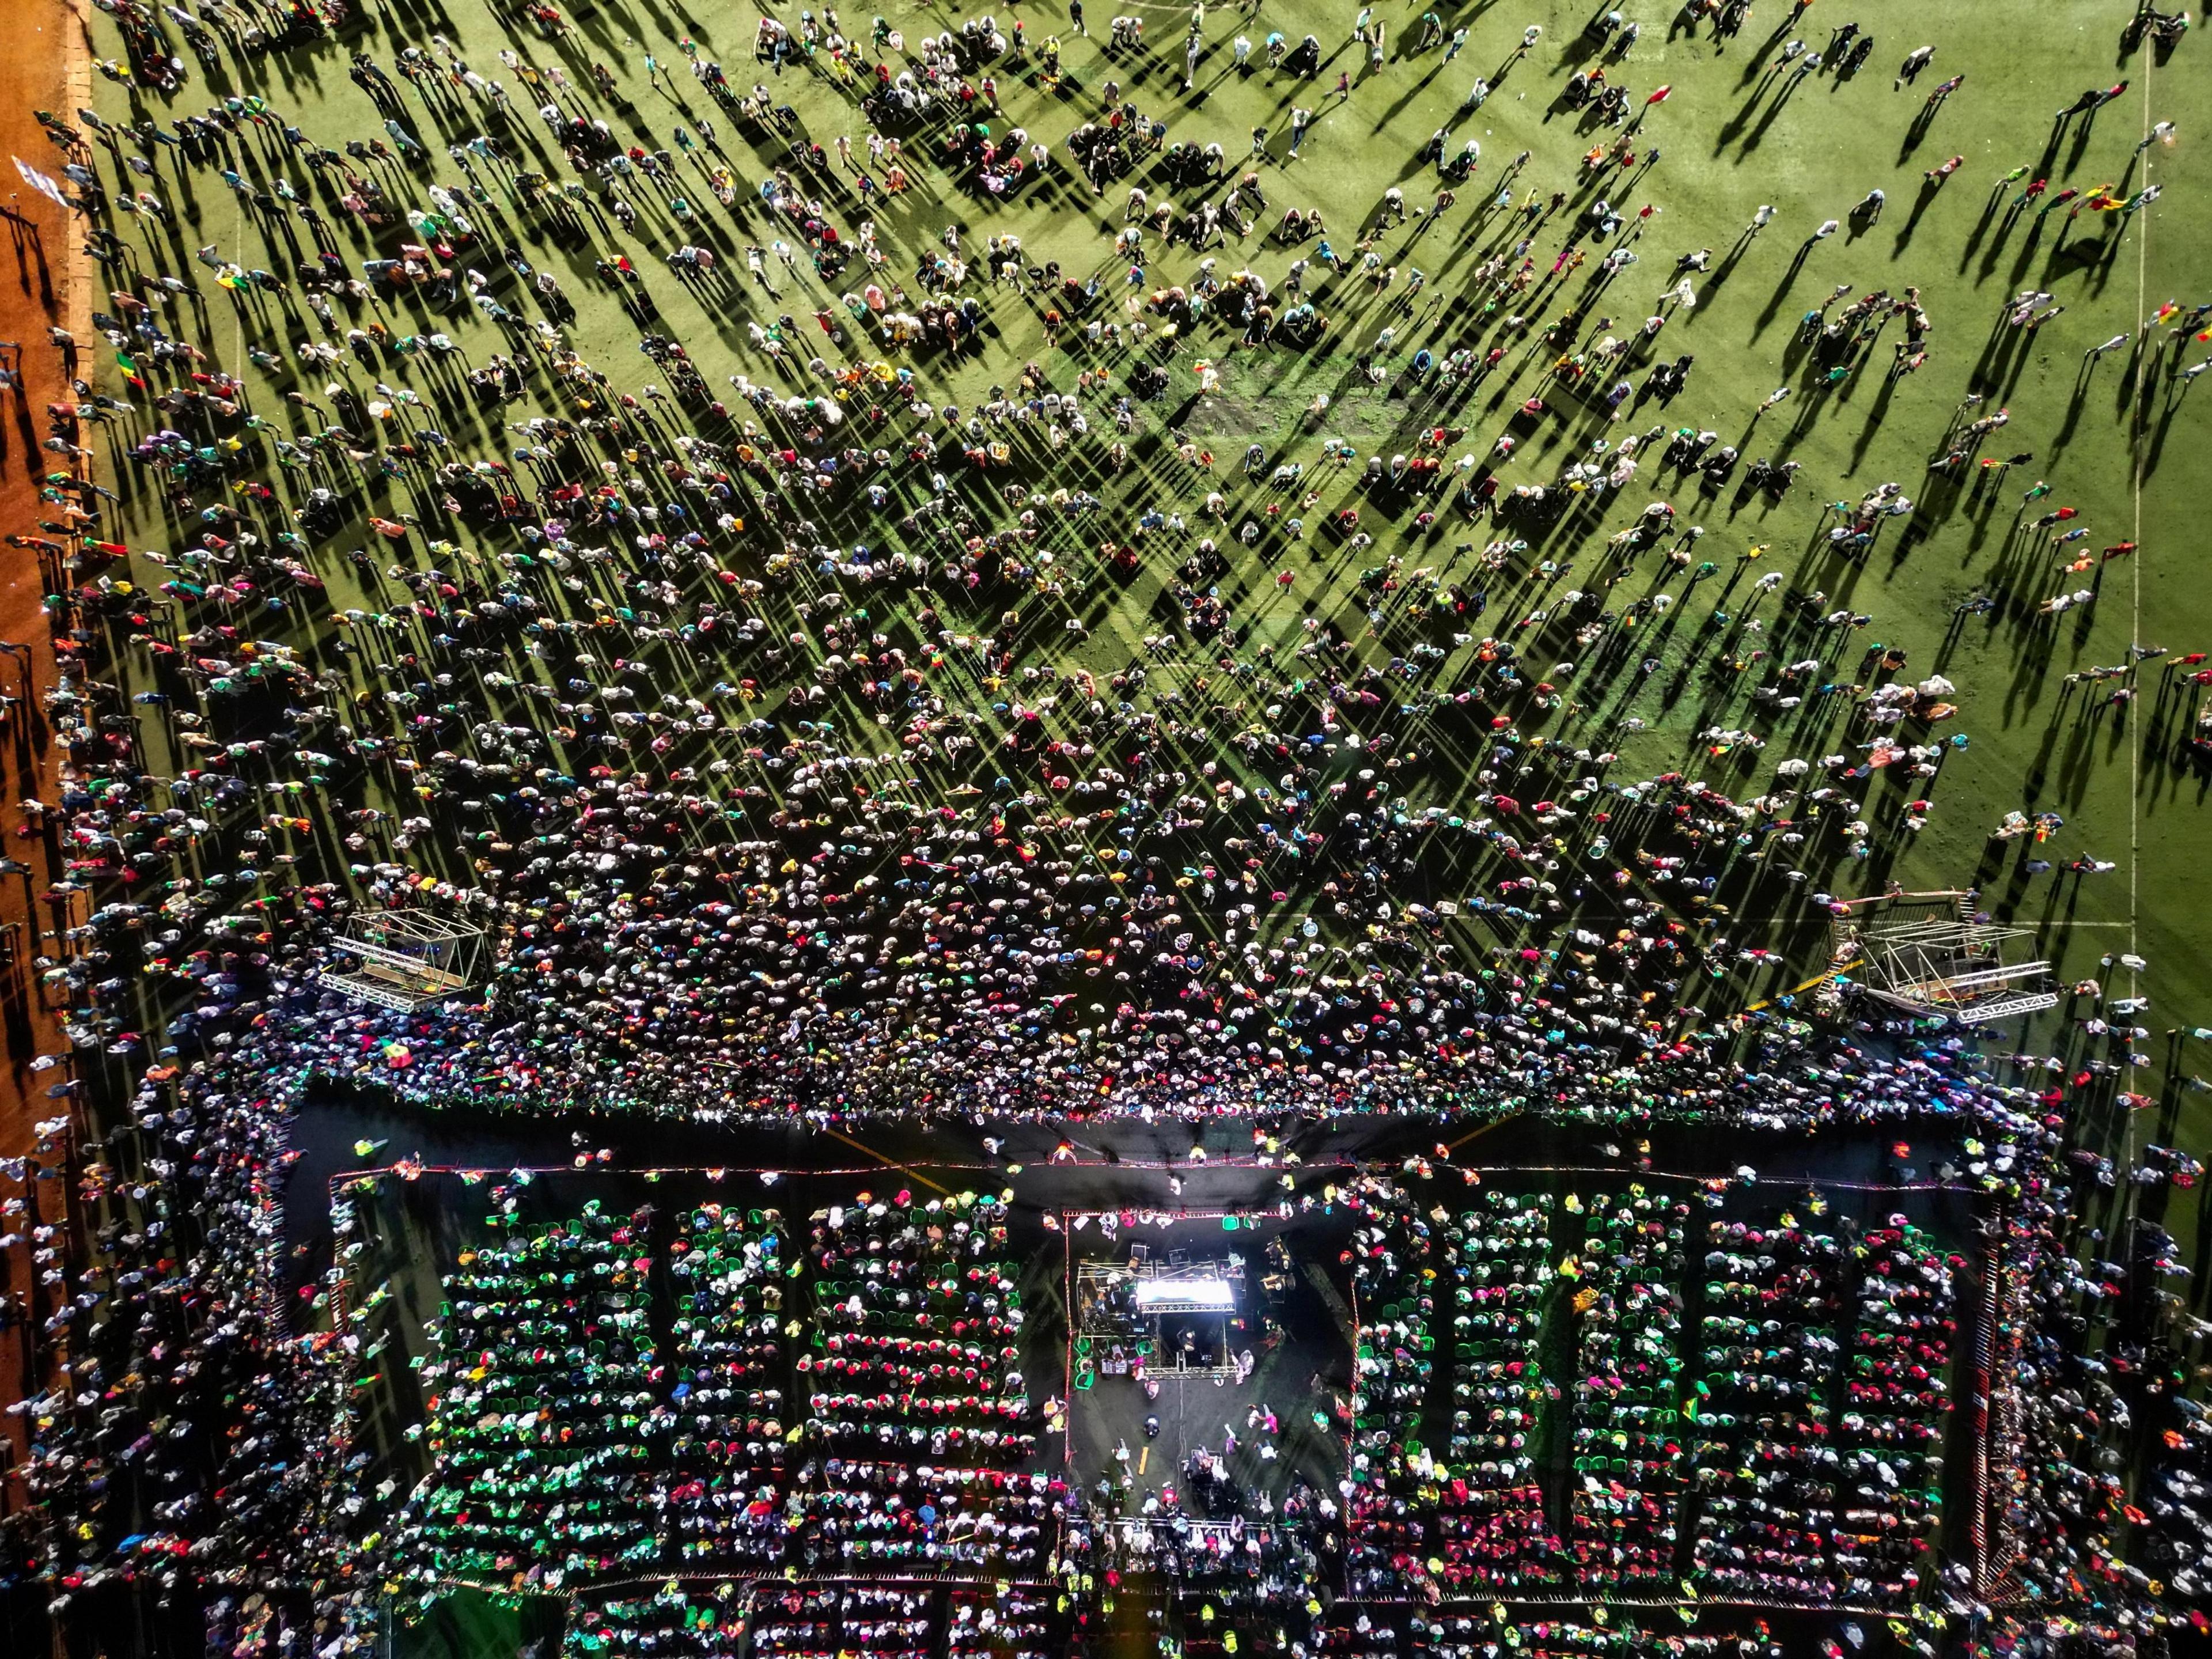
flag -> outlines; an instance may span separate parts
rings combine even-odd
[[[24,182],[64,209],[73,209],[75,204],[58,180],[25,162],[19,157],[11,157],[17,171]]]
[[[1647,107],[1663,101],[1671,95],[1672,88],[1670,83],[1660,87],[1649,95],[1645,100]]]

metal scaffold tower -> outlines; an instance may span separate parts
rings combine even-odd
[[[1853,902],[1832,921],[1832,966],[1874,999],[1910,1014],[1970,1025],[2050,1009],[2059,1000],[2048,961],[2024,956],[2034,936],[2033,929],[1996,925],[1978,919],[1972,890],[1891,894]]]
[[[349,918],[341,936],[329,945],[329,959],[318,975],[321,981],[360,1001],[404,1012],[460,993],[476,980],[485,938],[483,928],[452,921],[423,909],[407,908],[359,913]]]

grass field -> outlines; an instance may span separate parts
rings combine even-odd
[[[1109,79],[1174,141],[1219,142],[1233,171],[1266,128],[1259,164],[1271,230],[1285,209],[1319,209],[1347,255],[1389,186],[1430,207],[1436,169],[1418,158],[1439,126],[1482,146],[1474,175],[1442,213],[1416,213],[1376,243],[1401,280],[1380,298],[1354,275],[1310,288],[1329,325],[1320,344],[1235,349],[1235,329],[1202,322],[1166,397],[1140,409],[1132,466],[1106,479],[1092,450],[1070,465],[1129,520],[1147,505],[1188,515],[1123,582],[1076,578],[1065,604],[1089,625],[1077,640],[1054,605],[1027,605],[1018,626],[1027,661],[1090,669],[1103,679],[1176,611],[1166,589],[1217,486],[1231,526],[1264,497],[1236,471],[1246,444],[1319,480],[1301,546],[1271,525],[1220,593],[1249,651],[1328,619],[1376,661],[1425,638],[1450,652],[1439,684],[1470,684],[1476,666],[1447,628],[1391,612],[1370,631],[1361,580],[1388,556],[1482,586],[1477,550],[1493,536],[1534,544],[1487,580],[1489,611],[1475,629],[1522,643],[1531,666],[1573,659],[1560,623],[1510,631],[1570,587],[1597,586],[1608,534],[1670,499],[1718,569],[1710,583],[1645,557],[1612,597],[1680,600],[1626,646],[1562,679],[1569,707],[1522,730],[1617,750],[1617,779],[1683,770],[1742,798],[1767,787],[1772,762],[1842,739],[1832,700],[1778,716],[1749,707],[1756,672],[1712,672],[1761,645],[1776,662],[1816,654],[1853,679],[1861,644],[1906,653],[1905,678],[1948,677],[1971,747],[1950,756],[1926,829],[1902,830],[1903,779],[1877,780],[1867,811],[1874,854],[1863,863],[1837,845],[1795,887],[1735,862],[1722,894],[1736,944],[1766,943],[1784,963],[1729,982],[1738,1006],[1818,972],[1826,938],[1804,897],[1978,884],[1991,909],[2040,928],[2063,972],[2131,945],[2149,959],[2154,1027],[2207,1019],[2205,787],[2185,744],[2199,698],[2153,660],[2127,710],[2105,705],[2111,684],[2067,687],[2068,672],[2123,661],[2130,645],[2212,648],[2212,590],[2193,573],[2186,504],[2203,494],[2202,410],[2172,370],[2203,354],[2157,339],[2139,356],[2142,325],[2167,299],[2194,305],[2212,230],[2203,205],[2205,43],[2185,38],[2168,62],[2118,46],[2126,6],[2038,0],[2002,8],[1759,2],[1741,34],[1717,44],[1656,6],[1626,7],[1642,36],[1624,54],[1585,33],[1585,9],[1494,4],[1439,12],[1464,49],[1414,51],[1421,13],[1388,8],[1385,63],[1348,41],[1352,7],[1209,8],[1194,86],[1182,87],[1182,8],[1145,4],[1146,44],[1109,51],[1101,3],[1080,39],[1058,5],[1018,16],[1028,60],[993,65],[1004,119],[1053,152],[1051,173],[1004,201],[933,164],[927,126],[904,134],[915,185],[872,214],[898,278],[956,222],[979,265],[983,239],[1010,232],[1032,264],[1098,275],[1104,302],[1094,315],[1133,322],[1134,295],[1189,281],[1202,255],[1148,234],[1144,289],[1114,249],[1128,179],[1097,195],[1068,167],[1068,134],[1099,114]],[[441,35],[516,93],[501,126],[465,89],[424,94],[394,78],[429,156],[370,168],[398,205],[469,179],[441,152],[489,126],[521,166],[565,179],[514,64],[564,68],[574,94],[624,144],[672,147],[702,116],[717,137],[678,160],[696,222],[631,186],[636,232],[624,234],[598,205],[520,206],[505,170],[479,161],[481,235],[456,260],[537,314],[496,252],[510,239],[557,276],[577,312],[562,333],[622,388],[660,378],[594,262],[628,252],[641,276],[632,290],[720,392],[733,372],[803,392],[804,368],[769,361],[747,325],[798,319],[800,356],[825,348],[806,318],[841,283],[770,266],[773,300],[745,281],[743,249],[788,233],[753,186],[784,158],[786,138],[717,108],[684,69],[681,40],[744,90],[757,78],[817,143],[866,127],[817,57],[773,76],[751,52],[756,13],[586,4],[556,41],[490,14],[393,3],[343,35],[391,67],[394,52]],[[1598,439],[1678,426],[1710,428],[1743,455],[1802,463],[1780,502],[1661,471],[1655,451],[1626,489],[1583,497],[1543,529],[1471,523],[1447,503],[1423,532],[1391,498],[1355,494],[1357,467],[1323,465],[1325,438],[1355,445],[1362,462],[1436,425],[1465,428],[1444,454],[1518,446],[1498,471],[1504,493],[1560,471]],[[296,295],[226,295],[194,249],[283,272],[313,251],[289,217],[256,222],[213,173],[162,154],[167,224],[118,218],[143,268],[198,282],[179,315],[226,367],[247,374],[254,406],[281,429],[280,392],[432,373],[390,357],[301,376],[252,368],[257,338],[280,352],[314,331]],[[376,137],[384,119],[330,43],[256,59],[226,52],[171,99],[101,82],[96,101],[110,120],[202,109],[213,94],[257,93],[319,144]],[[1104,367],[1122,386],[1135,354],[1047,341],[1041,301],[992,288],[988,326],[957,358],[940,349],[910,362],[927,397],[970,409],[1029,362],[1067,391],[1081,368]],[[1916,288],[1934,329],[1918,372],[1887,379],[1893,322],[1869,347],[1863,368],[1821,387],[1798,320],[1844,283],[1856,294]],[[1632,338],[1674,279],[1677,256],[1713,251],[1627,374],[1695,354],[1688,387],[1665,406],[1638,399],[1618,422],[1596,396],[1612,374],[1593,370],[1585,398],[1562,391],[1553,360],[1602,338]],[[1634,166],[1598,179],[1580,166],[1620,131],[1558,106],[1568,75],[1601,62],[1642,118]],[[353,263],[389,252],[309,178],[272,127],[243,145],[261,183],[321,193],[325,245]],[[1860,563],[1830,550],[1823,507],[1893,481],[1916,502]],[[1978,453],[2034,457],[2002,474],[1930,475],[1971,391],[2012,418]],[[1786,617],[1752,586],[1768,570],[1872,621],[1847,643]],[[441,326],[478,362],[514,343],[461,304],[438,321],[410,297],[378,301],[395,334]],[[2083,548],[2134,540],[2136,555],[2076,577],[2026,520],[2057,505],[2079,507]],[[2142,210],[2069,218],[2014,205],[2024,166],[2054,193],[2162,193]],[[1478,788],[1471,736],[1434,734],[1437,763],[1414,795],[1449,805]],[[1443,389],[1407,372],[1429,350],[1505,348],[1497,371],[1472,386]],[[1279,289],[1291,258],[1315,252],[1258,234],[1209,252],[1223,273],[1247,263]],[[313,561],[333,608],[392,603],[360,592],[342,550],[374,538],[349,526]],[[1782,67],[1784,42],[1834,54],[1830,35],[1847,22],[1874,38],[1856,73]],[[1474,271],[1527,237],[1537,280],[1494,307],[1474,291]],[[2066,827],[2046,848],[1985,838],[2007,810],[2057,811]],[[1312,31],[1324,62],[1308,80],[1265,66],[1263,41]],[[867,210],[848,172],[807,181],[850,236]],[[505,454],[516,437],[458,414],[439,422],[463,454]],[[126,475],[133,548],[162,547],[177,533]],[[2048,289],[2065,309],[2029,334],[2003,324],[2014,293]],[[1363,555],[1320,527],[1336,507],[1358,500],[1377,544]],[[716,247],[713,277],[687,285],[662,257],[681,241]],[[1695,733],[1756,724],[1765,755],[1711,753]],[[1576,230],[1573,216],[1606,195],[1626,218],[1619,239]],[[960,15],[939,7],[890,16],[909,47]],[[2131,82],[2094,118],[2052,118],[2085,88]],[[2083,878],[2022,862],[2087,853],[2118,866]],[[825,522],[848,544],[889,529],[847,507]],[[142,721],[155,764],[191,763],[160,721]],[[2039,601],[2090,584],[2094,604],[2054,620]],[[1037,46],[1056,34],[1064,78],[1038,85]],[[1319,112],[1296,160],[1287,156],[1294,103]],[[956,629],[994,627],[1003,599],[945,619]],[[555,410],[542,376],[506,420]],[[1183,440],[1218,457],[1210,483],[1176,453]],[[350,505],[422,510],[380,483]],[[738,180],[732,209],[705,187],[710,165]],[[1199,672],[1206,654],[1185,637],[1170,673]],[[1908,87],[1899,63],[1924,43],[1935,59]],[[1887,202],[1874,223],[1847,216],[1873,188]],[[1190,358],[1218,366],[1221,385],[1202,398]],[[613,72],[613,98],[588,97],[590,65]],[[1588,263],[1549,276],[1571,234]],[[96,22],[96,51],[122,56],[110,18]],[[1613,245],[1639,261],[1607,278],[1601,260]],[[1200,199],[1139,173],[1154,201]],[[1534,220],[1522,209],[1564,191],[1565,204]],[[1543,395],[1552,412],[1516,422],[1522,401]],[[1944,76],[1966,79],[1938,107],[1927,95]],[[1493,86],[1479,110],[1463,108],[1477,76]],[[2050,496],[2024,514],[2026,487],[2047,479]],[[1993,596],[1985,615],[1954,615],[1966,598]],[[1232,62],[1238,32],[1254,42],[1251,64]],[[102,151],[103,182],[116,184],[115,146]]]

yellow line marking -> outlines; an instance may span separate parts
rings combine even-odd
[[[951,1196],[951,1190],[906,1165],[875,1151],[836,1128],[824,1126],[828,1133],[869,1156],[885,1166],[902,1174],[943,1195]]]
[[[1448,1143],[1447,1151],[1455,1152],[1477,1138],[1517,1119],[1522,1114],[1516,1114],[1507,1118],[1494,1121],[1478,1127],[1459,1139]]]
[[[1830,969],[1806,981],[1784,994],[1793,996],[1798,995],[1823,983],[1834,976],[1835,970]],[[1771,1006],[1776,999],[1768,999],[1750,1006],[1742,1012],[1746,1013],[1760,1011]]]

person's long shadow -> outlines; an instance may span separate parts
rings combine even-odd
[[[2065,162],[2064,171],[2070,174],[2077,168],[2088,146],[2093,135],[2095,111],[2091,111],[2088,117],[2074,127],[2072,144]]]
[[[1801,10],[1794,9],[1790,12],[1750,57],[1739,80],[1739,86],[1748,85],[1755,78],[1771,54],[1784,41],[1792,26],[1802,14]]]
[[[2091,356],[2085,358],[2078,371],[2064,421],[2050,444],[2054,453],[2062,450],[2077,428],[2087,399],[2100,358]]]
[[[2022,281],[2033,259],[2044,227],[2044,216],[2039,211],[2028,223],[2027,232],[2006,283],[2008,288],[2016,288]]]
[[[1990,240],[1974,281],[1978,286],[1994,273],[2003,249],[2025,210],[2026,202],[2020,197],[2014,197],[2000,220],[1995,236]]]
[[[1747,158],[1759,149],[1767,133],[1790,101],[1796,91],[1808,76],[1795,73],[1768,106],[1758,124],[1743,141],[1737,152],[1738,161]]]
[[[1909,125],[1895,164],[1901,167],[1909,160],[1924,141],[1941,106],[1936,103],[1925,103]]]
[[[2180,380],[2177,387],[2170,381],[2162,410],[2144,451],[2142,467],[2143,475],[2147,479],[2156,471],[2169,432],[2186,398],[2189,387],[2195,383],[2190,380]]]
[[[1777,64],[1769,68],[1765,78],[1744,99],[1730,118],[1717,133],[1711,153],[1717,156],[1728,149],[1747,125],[1770,89],[1771,82],[1781,71],[1782,65]]]
[[[1892,260],[1901,258],[1923,217],[1942,191],[1943,180],[1924,179],[1908,218],[1899,230],[1893,246]]]
[[[1725,282],[1748,251],[1755,239],[1755,234],[1748,229],[1740,234],[1736,243],[1711,273],[1705,285],[1708,297]]]
[[[40,230],[37,226],[11,210],[1,214],[9,222],[10,239],[16,258],[21,288],[27,295],[31,290],[33,272],[35,268],[40,298],[43,310],[51,314],[57,301]]]
[[[1976,224],[1963,245],[1957,270],[1958,274],[1964,275],[1995,219],[2006,187],[2001,183],[1992,188]]]
[[[1165,417],[1164,426],[1166,430],[1180,430],[1195,412],[1202,399],[1202,394],[1194,390],[1185,400]]]
[[[1846,476],[1855,475],[1884,422],[1889,404],[1903,375],[1893,368],[1884,378],[1874,404],[1869,408],[1867,416],[1852,449],[1850,461],[1846,470]],[[1898,556],[1901,559],[1911,540],[1909,532],[1899,538],[1905,545],[1898,549]]]
[[[1755,322],[1753,336],[1754,341],[1771,325],[1781,310],[1814,245],[1814,239],[1808,239],[1799,248],[1784,276],[1775,289],[1767,305]]]
[[[1422,94],[1443,68],[1440,59],[1427,73],[1384,112],[1381,118],[1376,122],[1373,131],[1378,133],[1416,98]]]

